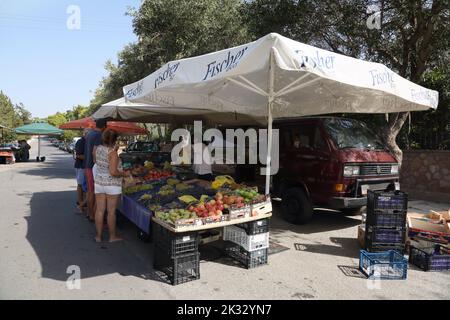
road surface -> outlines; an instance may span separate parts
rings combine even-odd
[[[152,268],[152,244],[142,242],[136,238],[136,229],[129,223],[125,223],[120,230],[125,239],[123,243],[94,243],[94,226],[75,211],[76,187],[72,156],[53,147],[47,142],[42,142],[41,155],[48,157],[45,163],[30,162],[0,167],[0,299],[358,299],[450,299],[450,273],[427,273],[410,266],[407,280],[373,282],[362,278],[357,274],[345,275],[344,270],[354,271],[359,261],[359,248],[356,236],[360,217],[346,217],[338,213],[318,210],[312,222],[305,226],[296,226],[288,224],[279,219],[276,212],[271,222],[271,239],[288,249],[269,256],[269,265],[249,271],[214,258],[215,252],[206,252],[209,261],[201,260],[201,280],[177,286],[172,286],[162,281]],[[79,266],[81,278],[81,288],[68,287],[67,281],[73,272]],[[414,201],[409,204],[416,209],[428,210],[430,203]],[[36,144],[35,139],[32,143],[31,159],[35,158]],[[448,208],[449,204],[431,204],[436,209]]]

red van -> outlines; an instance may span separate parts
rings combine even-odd
[[[299,224],[307,222],[312,216],[314,207],[337,209],[348,215],[358,214],[366,203],[367,190],[399,190],[399,166],[397,162],[380,140],[364,123],[353,119],[334,117],[314,117],[274,122],[274,128],[279,129],[279,155],[280,167],[279,171],[273,178],[273,193],[282,199],[281,206],[284,218],[289,222]]]

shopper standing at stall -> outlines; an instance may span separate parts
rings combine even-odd
[[[89,130],[84,129],[82,137],[76,142],[74,155],[75,161],[74,165],[76,173],[77,187],[77,206],[80,212],[83,212],[84,208],[87,203],[87,199],[85,199],[85,194],[87,190],[86,180],[84,170],[84,160],[85,138]]]
[[[109,233],[109,242],[121,241],[123,239],[116,234],[116,211],[119,197],[122,192],[122,186],[123,178],[129,175],[122,170],[119,156],[117,151],[119,146],[117,143],[118,133],[112,129],[108,129],[103,132],[101,145],[95,147],[95,159],[96,167],[94,179],[95,183],[96,211],[95,216],[96,231],[95,242],[102,242],[102,235],[105,209],[107,212],[107,221]]]
[[[95,221],[95,204],[94,181],[93,173],[92,169],[94,165],[94,161],[93,156],[94,147],[102,144],[102,133],[105,129],[107,124],[106,119],[97,119],[96,122],[96,127],[87,134],[85,138],[85,148],[84,153],[85,159],[85,172],[87,187],[87,195],[88,213],[88,217],[91,222]]]

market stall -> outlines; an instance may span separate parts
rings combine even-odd
[[[40,139],[41,135],[47,136],[50,135],[59,135],[63,134],[63,131],[47,123],[42,122],[38,122],[19,127],[14,130],[17,134],[34,135],[38,135],[38,155],[36,158],[37,161],[45,161],[45,157],[41,157],[40,154]]]
[[[238,125],[247,122],[267,124],[268,132],[265,195],[269,201],[272,143],[272,119],[336,113],[388,113],[425,110],[438,107],[438,93],[420,86],[401,77],[383,65],[356,59],[317,48],[272,33],[254,42],[201,56],[169,62],[158,70],[143,79],[124,87],[124,98],[101,107],[93,117],[115,116],[125,120],[134,121],[145,118],[152,122],[160,122],[190,118],[202,118],[217,123],[222,121]],[[175,227],[164,222],[166,216],[159,214],[152,217],[161,228],[157,238],[164,234],[171,239],[172,244],[177,241],[176,215],[168,217],[174,219]],[[172,266],[173,275],[178,261],[167,253],[163,255],[156,249],[155,261],[165,261]],[[243,256],[249,257],[255,252],[243,249],[243,244],[236,240]],[[204,228],[206,222],[202,220],[198,227]],[[195,262],[190,261],[195,268]]]
[[[224,240],[229,241],[235,245],[228,244],[226,251],[247,268],[252,268],[267,263],[269,242],[267,219],[271,218],[272,210],[270,198],[257,192],[256,188],[237,184],[229,176],[219,176],[211,183],[199,180],[181,180],[183,175],[174,173],[176,169],[167,164],[162,168],[155,168],[153,164],[147,163],[145,168],[133,169],[134,176],[126,179],[123,191],[122,214],[135,224],[139,229],[148,234],[152,234],[155,250],[155,266],[163,270],[173,284],[177,284],[198,279],[200,274],[198,259],[198,246],[202,239],[201,233],[215,229],[217,234],[222,234]],[[191,262],[187,267],[179,260],[187,259]],[[249,228],[250,234],[245,230]]]

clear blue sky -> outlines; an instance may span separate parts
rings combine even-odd
[[[13,103],[22,102],[34,117],[45,117],[58,111],[65,111],[78,104],[87,105],[91,99],[102,77],[106,75],[104,64],[109,59],[117,63],[117,54],[126,44],[136,41],[136,37],[133,33],[131,17],[125,16],[128,6],[139,7],[141,0],[0,0],[0,89],[12,99]],[[74,16],[67,12],[70,5],[76,5],[80,10],[80,30],[70,30],[67,26],[67,20]]]

